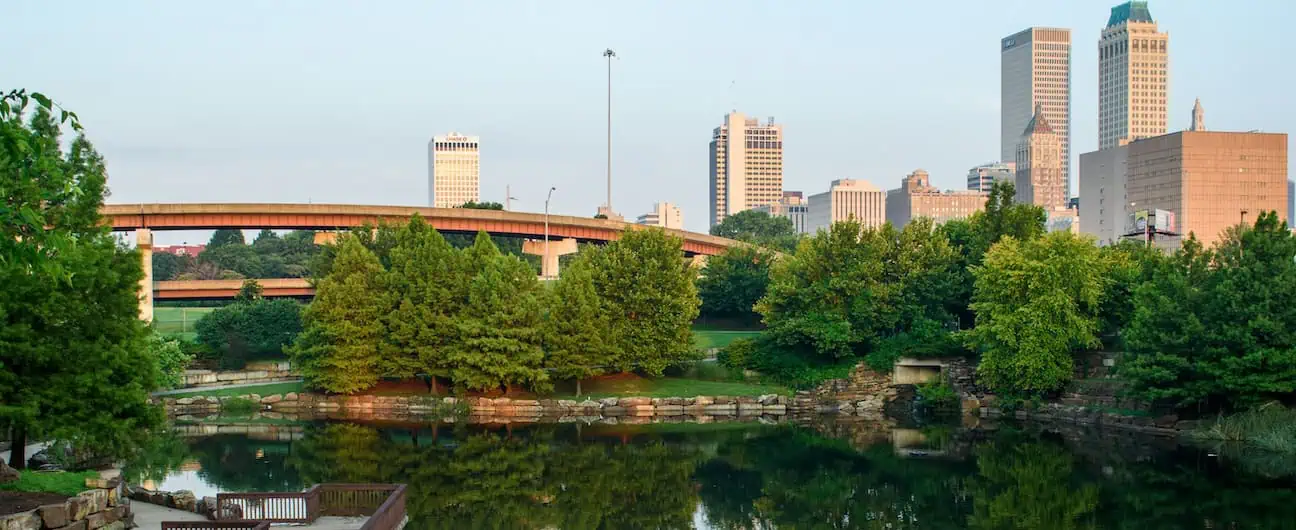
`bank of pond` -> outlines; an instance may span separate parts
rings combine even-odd
[[[175,438],[154,448],[146,459],[127,466],[126,475],[156,490],[193,490],[200,498],[221,491],[298,491],[316,482],[408,483],[410,528],[589,528],[937,528],[1067,529],[1072,528],[1287,528],[1296,523],[1296,467],[1271,454],[1260,455],[1219,446],[1180,445],[1171,439],[1134,437],[1078,430],[1050,432],[1010,423],[897,427],[893,422],[822,418],[802,424],[747,422],[713,424],[602,425],[568,424],[495,425],[341,422],[244,422],[204,429],[177,424]]]

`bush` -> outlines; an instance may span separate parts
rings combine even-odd
[[[1200,439],[1226,441],[1244,441],[1258,448],[1269,451],[1291,453],[1296,451],[1296,411],[1284,407],[1276,403],[1271,403],[1259,408],[1227,416],[1221,416],[1212,424],[1193,432],[1193,436]]]
[[[226,400],[222,403],[221,412],[228,415],[250,414],[261,409],[261,405],[247,398],[239,397],[234,397]]]
[[[166,338],[154,333],[149,338],[147,345],[147,350],[150,356],[154,358],[159,368],[159,376],[155,384],[156,388],[163,389],[175,388],[182,384],[184,371],[193,360],[195,356],[185,351],[182,341]]]
[[[917,392],[920,399],[921,406],[931,409],[950,409],[958,407],[959,403],[959,398],[950,385],[942,378],[917,385]]]
[[[199,342],[218,356],[221,369],[242,369],[250,357],[281,356],[284,348],[301,332],[301,305],[294,301],[281,299],[275,300],[260,299],[245,303],[236,303],[212,311],[197,322],[196,327]]]
[[[728,367],[754,370],[778,383],[796,388],[811,388],[824,380],[847,377],[851,369],[855,366],[857,359],[850,357],[831,362],[822,362],[811,356],[801,355],[785,347],[781,347],[766,335],[755,339],[737,339],[717,355],[718,360]]]
[[[740,338],[733,341],[727,346],[721,349],[717,354],[717,362],[727,367],[737,369],[745,369],[750,367],[749,363],[757,344],[754,339],[746,338]]]

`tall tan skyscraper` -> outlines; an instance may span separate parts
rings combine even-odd
[[[434,137],[428,144],[429,202],[432,207],[447,208],[458,207],[467,202],[479,202],[479,179],[480,175],[479,158],[479,136],[467,136],[452,132],[447,135]]]
[[[1062,175],[1063,159],[1060,139],[1046,118],[1043,109],[1037,108],[1036,114],[1027,125],[1022,133],[1015,153],[1016,171],[1015,185],[1017,202],[1034,204],[1043,207],[1046,212],[1065,210],[1068,200],[1065,182]]]
[[[1099,150],[1117,146],[1122,139],[1133,140],[1161,135],[1167,133],[1168,33],[1159,32],[1145,1],[1130,1],[1112,8],[1108,24],[1102,31],[1098,47],[1099,57]]]
[[[888,191],[886,199],[886,220],[900,230],[914,219],[921,217],[931,218],[937,225],[951,220],[967,218],[977,211],[984,209],[988,196],[988,192],[972,191],[943,191],[931,185],[928,172],[922,169],[916,169],[902,180],[899,188]]]
[[[1001,162],[1014,162],[1021,133],[1033,116],[1037,107],[1042,106],[1046,117],[1061,141],[1063,178],[1069,194],[1070,184],[1071,37],[1069,29],[1033,27],[1001,39]]]
[[[765,125],[736,111],[725,116],[724,124],[714,129],[710,149],[710,226],[718,224],[728,215],[759,206],[778,202],[782,198],[783,164],[782,126],[773,123],[772,117]]]
[[[886,212],[886,193],[867,181],[852,179],[837,179],[832,182],[829,191],[809,197],[806,219],[806,229],[808,233],[829,229],[833,223],[853,219],[861,223],[865,228],[881,226],[885,222]]]

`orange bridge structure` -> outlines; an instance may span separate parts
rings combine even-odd
[[[161,282],[152,282],[152,231],[228,229],[300,229],[317,231],[317,241],[329,241],[329,233],[363,226],[405,222],[415,214],[421,215],[435,230],[448,233],[473,233],[484,231],[490,234],[524,238],[523,252],[541,256],[541,277],[552,278],[558,275],[558,256],[576,252],[578,243],[604,243],[618,239],[624,231],[647,228],[641,225],[614,220],[494,210],[400,206],[325,204],[222,203],[105,204],[101,212],[114,231],[134,231],[144,262],[144,295],[141,301],[141,317],[151,321],[154,295],[160,299],[213,298],[232,297],[239,289],[228,280]],[[744,244],[730,239],[667,228],[668,233],[682,239],[684,255],[702,258],[720,253],[729,247]],[[269,296],[310,296],[314,291],[304,279],[259,280]]]

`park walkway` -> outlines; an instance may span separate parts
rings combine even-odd
[[[302,382],[302,379],[293,379],[289,380],[265,382],[235,384],[214,386],[198,387],[193,387],[153,392],[151,396],[164,396],[182,394],[187,394],[200,395],[204,391],[211,391],[242,388],[254,389],[256,387],[289,383]]]

